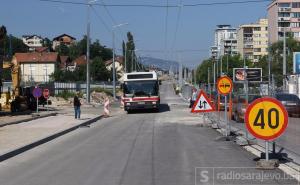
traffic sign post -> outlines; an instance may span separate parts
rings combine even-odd
[[[223,76],[219,78],[217,82],[217,89],[219,93],[219,94],[223,95],[225,100],[224,105],[225,109],[225,113],[226,131],[226,136],[227,138],[230,134],[230,130],[231,130],[229,126],[227,111],[227,95],[232,92],[233,87],[233,83],[231,79],[230,78],[226,76]],[[220,106],[219,104],[218,107]]]
[[[46,100],[46,107],[48,113],[48,102],[49,94],[49,90],[48,89],[44,89],[43,91],[43,95]]]
[[[248,107],[245,114],[245,119],[246,127],[251,134],[255,137],[266,141],[266,160],[269,161],[269,150],[268,152],[269,145],[269,141],[272,141],[281,136],[287,127],[288,121],[288,114],[286,110],[282,104],[278,100],[268,97],[264,97],[266,98],[261,98],[257,99],[252,103]]]
[[[33,96],[36,98],[37,102],[37,110],[36,110],[38,114],[39,109],[38,108],[39,103],[38,105],[38,100],[42,95],[42,91],[37,85],[33,91]]]

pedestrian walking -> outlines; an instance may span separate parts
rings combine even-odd
[[[79,92],[78,94],[78,91],[74,97],[73,103],[74,107],[75,115],[75,119],[80,119],[81,110],[80,109],[81,104],[80,100],[78,96]]]
[[[193,88],[192,91],[192,95],[190,99],[190,103],[189,108],[192,108],[197,98],[197,89]]]

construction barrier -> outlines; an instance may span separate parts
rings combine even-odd
[[[110,115],[109,106],[110,103],[109,98],[107,98],[105,99],[104,108],[104,116],[108,116],[107,117]]]

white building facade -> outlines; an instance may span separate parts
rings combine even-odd
[[[30,50],[34,50],[34,48],[38,47],[42,47],[43,42],[43,38],[41,36],[33,35],[23,35],[22,38],[23,43],[28,46]]]
[[[211,57],[215,58],[216,59],[220,57],[221,56],[229,54],[230,55],[234,55],[238,53],[237,46],[237,29],[233,27],[230,26],[232,25],[217,25],[217,28],[215,29],[214,40],[214,44],[211,48]]]

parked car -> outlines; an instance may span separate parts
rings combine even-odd
[[[245,113],[248,106],[250,104],[255,100],[262,97],[261,95],[253,94],[249,94],[248,97],[248,105],[246,102],[246,96],[245,94],[242,94],[238,95],[233,98],[232,113],[232,119],[236,121],[237,122],[243,122],[244,120]]]
[[[289,116],[295,116],[300,117],[300,100],[298,96],[293,94],[283,93],[277,93],[279,94],[275,94],[275,98],[281,102],[283,104],[287,111]]]

